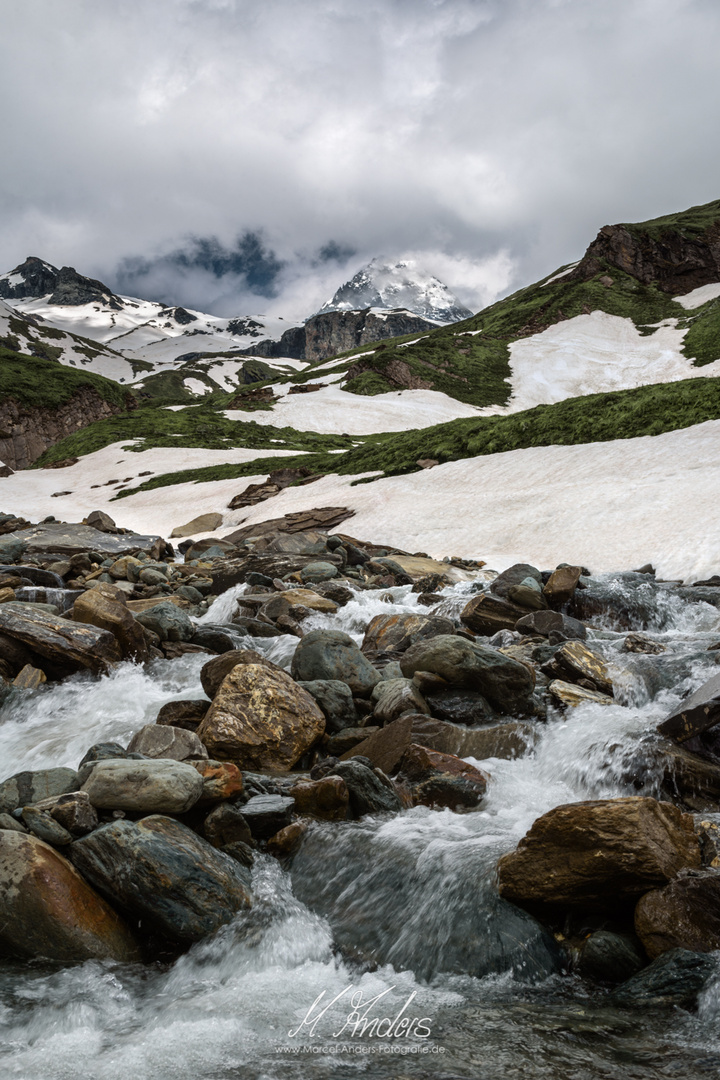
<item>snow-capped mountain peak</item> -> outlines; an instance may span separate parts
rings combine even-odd
[[[320,308],[318,314],[333,311],[345,311],[369,308],[382,309],[404,309],[438,323],[451,323],[470,317],[473,313],[461,305],[442,281],[424,271],[412,258],[393,262],[376,257],[336,291],[333,297]]]

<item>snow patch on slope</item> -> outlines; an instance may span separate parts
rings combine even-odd
[[[513,342],[510,346],[513,395],[507,411],[516,412],[542,404],[555,403],[570,397],[628,389],[649,384],[720,374],[720,360],[699,368],[680,352],[686,330],[677,330],[673,320],[666,320],[650,335],[643,337],[630,319],[596,311],[588,315],[580,315],[549,327],[541,333]]]
[[[436,391],[424,390],[407,390],[382,394],[369,397],[352,394],[333,384],[311,393],[288,395],[289,386],[273,387],[275,393],[281,395],[273,410],[252,412],[252,419],[257,423],[280,427],[289,426],[299,431],[356,435],[400,431],[431,426],[455,419],[482,415],[481,410]],[[225,411],[225,416],[232,420],[247,419],[248,413],[237,410]]]
[[[701,286],[682,296],[675,297],[674,300],[679,303],[685,308],[689,310],[693,310],[714,299],[720,296],[720,282]]]
[[[204,512],[215,511],[222,512],[232,497],[251,483],[258,483],[266,478],[267,472],[253,476],[198,485],[186,484],[141,492],[129,499],[113,502],[114,495],[123,487],[137,485],[147,479],[139,474],[149,471],[156,475],[185,469],[246,462],[259,458],[292,456],[298,451],[242,448],[216,450],[183,447],[153,448],[139,452],[131,451],[132,441],[125,440],[110,445],[85,457],[75,465],[67,468],[24,471],[0,479],[0,504],[10,512],[37,521],[51,513],[66,521],[80,521],[95,509],[103,510],[122,526],[143,533],[159,533],[167,537],[172,530]],[[51,497],[59,490],[68,490],[70,495]],[[108,483],[119,477],[127,483]]]
[[[657,436],[582,445],[531,448],[463,460],[410,474],[352,486],[355,476],[328,476],[307,487],[287,488],[269,503],[243,510],[243,521],[249,524],[322,505],[348,506],[357,510],[347,531],[411,551],[424,550],[439,558],[448,555],[483,559],[500,570],[517,561],[529,561],[540,568],[552,568],[562,561],[589,566],[593,572],[632,569],[651,561],[662,578],[696,580],[720,572],[720,502],[717,498],[717,459],[720,452],[720,420]]]

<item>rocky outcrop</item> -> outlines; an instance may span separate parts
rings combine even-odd
[[[652,232],[644,232],[641,228],[618,224],[603,227],[576,268],[564,280],[586,281],[613,266],[646,284],[654,283],[664,292],[671,295],[680,295],[720,279],[720,204],[718,204],[718,220],[701,232],[695,233],[672,226]]]
[[[67,401],[55,409],[44,407],[29,407],[21,404],[11,397],[0,402],[0,459],[13,470],[24,469],[31,465],[49,448],[68,436],[86,427],[94,422],[123,412],[120,406],[104,400],[96,390],[88,386],[80,389]]]
[[[263,340],[246,351],[245,355],[268,357],[288,357],[313,361],[318,361],[367,344],[412,333],[426,332],[437,328],[437,324],[403,310],[391,311],[380,314],[367,307],[363,310],[343,311],[333,311],[316,315],[306,321],[304,326],[291,328],[284,333],[279,341]]]
[[[62,267],[60,270],[38,258],[30,256],[7,276],[0,280],[0,297],[7,299],[23,299],[43,297],[50,293],[48,303],[60,305],[77,306],[98,301],[116,310],[122,308],[122,300],[100,281],[82,276],[72,267]]]

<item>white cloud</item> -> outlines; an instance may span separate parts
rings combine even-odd
[[[360,6],[347,0],[124,0],[123,5],[93,4],[85,0],[34,0],[29,4],[5,5],[0,53],[4,165],[0,187],[0,246],[8,268],[31,253],[110,279],[122,257],[170,251],[187,237],[216,235],[227,245],[243,231],[261,228],[280,258],[287,260],[288,303],[318,294],[318,304],[343,278],[309,280],[310,269],[295,253],[315,251],[331,238],[351,245],[362,259],[419,250],[464,272],[464,281],[447,281],[473,307],[493,293],[533,279],[578,256],[603,223],[644,218],[717,197],[719,81],[716,53],[720,7],[707,0],[370,0]],[[213,283],[197,281],[204,297]]]

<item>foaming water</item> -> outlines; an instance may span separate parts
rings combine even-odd
[[[353,971],[334,955],[328,923],[314,915],[291,894],[289,880],[275,861],[261,857],[253,876],[255,908],[194,947],[169,970],[95,962],[49,973],[10,969],[0,981],[0,1064],[3,1076],[37,1080],[74,1080],[79,1074],[91,1080],[112,1080],[129,1075],[135,1080],[175,1080],[179,1078],[276,1075],[273,1063],[283,1064],[278,1048],[328,1044],[343,1026],[351,1009],[348,991],[363,993],[364,1001],[384,993],[381,1015],[393,1016],[413,992],[424,1016],[463,999],[455,992],[421,986],[410,972],[397,972],[387,967],[370,972]],[[302,1022],[320,994],[324,1004],[343,994],[313,1031]],[[295,1042],[288,1032],[302,1028]]]
[[[0,710],[0,754],[3,776],[22,770],[64,766],[75,767],[92,743],[115,740],[125,745],[135,731],[154,720],[162,704],[179,697],[201,698],[205,696],[200,681],[199,672],[207,657],[203,654],[191,654],[175,661],[157,660],[146,669],[129,662],[118,665],[110,674],[97,678],[83,674],[74,676],[55,686],[45,684],[36,691],[13,691]]]
[[[613,705],[587,704],[538,724],[534,750],[520,759],[474,762],[491,776],[483,808],[464,815],[418,807],[391,818],[367,818],[349,824],[313,824],[289,871],[273,860],[259,856],[254,873],[255,906],[168,967],[91,962],[67,968],[0,964],[0,1075],[21,1080],[113,1080],[129,1074],[135,1080],[279,1080],[300,1075],[323,1080],[344,1070],[368,1078],[526,1076],[559,1080],[588,1080],[625,1075],[644,1080],[680,1075],[698,1080],[720,1070],[720,978],[705,990],[697,1016],[646,1011],[641,1015],[608,1008],[604,995],[560,973],[564,962],[555,942],[532,917],[503,901],[496,892],[495,870],[499,856],[513,848],[538,816],[565,802],[637,794],[638,756],[666,712],[717,670],[717,653],[707,652],[719,612],[704,601],[681,604],[650,584],[641,603],[655,605],[649,620],[631,586],[621,582],[645,631],[668,647],[661,655],[623,653],[624,632],[597,625],[588,643],[607,658],[618,693]],[[190,655],[174,661],[156,661],[147,671],[127,662],[99,680],[86,675],[11,697],[0,711],[0,754],[3,776],[27,768],[77,764],[92,743],[109,740],[124,743],[169,700],[204,696],[198,675],[207,656]],[[412,1014],[431,1019],[428,1045],[441,1046],[446,1057],[338,1056],[326,1049],[352,1043],[347,1032],[334,1038],[347,1020],[349,987],[369,998],[385,994],[376,1015],[393,1017],[412,994]],[[409,586],[357,591],[336,616],[313,615],[303,628],[340,628],[359,642],[370,619],[379,613],[439,613],[455,618],[477,585],[466,583],[444,589],[441,606],[423,609]],[[290,636],[247,640],[247,644],[287,668],[298,641]],[[222,594],[199,623],[230,623],[245,585]],[[324,1003],[340,995],[313,1032],[302,1021],[320,995]],[[641,793],[656,794],[662,778],[649,757]]]
[[[240,597],[250,589],[244,582],[232,587],[224,592],[214,600],[205,614],[192,620],[198,625],[215,624],[230,624],[238,609]]]

